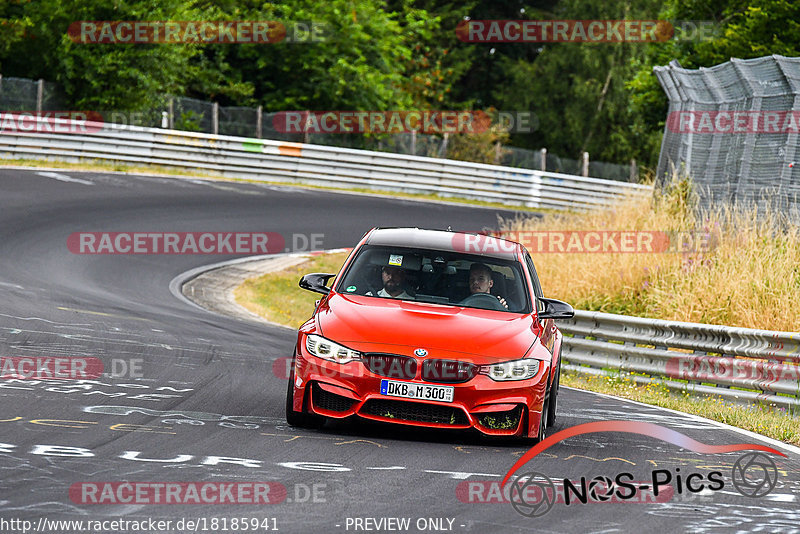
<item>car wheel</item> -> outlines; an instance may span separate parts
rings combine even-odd
[[[543,403],[542,412],[540,420],[538,432],[535,440],[537,443],[540,442],[546,438],[546,429],[548,425],[547,422],[549,419],[550,403],[550,399],[545,398],[547,400]]]
[[[285,407],[285,414],[287,423],[291,426],[301,428],[318,428],[322,426],[324,422],[324,418],[315,414],[311,414],[304,412],[298,412],[293,409],[294,377],[294,370],[292,369],[289,376]]]
[[[560,383],[560,361],[557,368],[555,380],[550,391],[550,400],[548,408],[548,415],[546,425],[549,428],[555,424],[556,419],[557,399]]]

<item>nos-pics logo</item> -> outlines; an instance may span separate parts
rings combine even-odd
[[[566,505],[605,502],[649,502],[662,502],[666,496],[667,501],[676,493],[685,494],[724,490],[729,481],[739,494],[751,498],[759,498],[767,495],[776,487],[778,476],[777,466],[768,453],[786,457],[782,452],[766,446],[755,444],[713,445],[704,444],[676,431],[651,423],[624,421],[603,421],[578,425],[559,432],[538,443],[515,463],[502,481],[502,486],[510,482],[509,499],[516,512],[527,517],[540,517],[548,513],[558,502]],[[736,460],[727,478],[722,470],[702,472],[673,469],[653,469],[645,480],[635,480],[633,473],[623,472],[610,476],[601,475],[590,479],[582,477],[576,480],[566,478],[554,480],[541,472],[533,471],[526,472],[511,480],[514,473],[533,458],[554,444],[570,437],[597,432],[627,432],[653,437],[701,454],[716,454],[740,451],[748,451]]]

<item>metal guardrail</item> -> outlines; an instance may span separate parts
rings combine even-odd
[[[37,127],[30,131],[0,131],[0,158],[52,159],[70,161],[100,160],[198,170],[227,177],[280,182],[292,181],[298,183],[346,188],[361,188],[449,196],[551,209],[590,209],[613,204],[628,195],[651,195],[653,188],[649,186],[526,169],[397,154],[190,132],[87,122],[86,132],[61,134],[44,131],[41,118]],[[69,123],[65,118],[55,122]]]
[[[706,395],[717,395],[728,400],[766,403],[796,411],[800,403],[800,332],[781,332],[641,318],[596,312],[576,311],[574,319],[558,322],[563,334],[563,369],[589,374],[626,377],[640,384],[659,382],[671,389]]]

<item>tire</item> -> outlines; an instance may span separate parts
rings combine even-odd
[[[543,404],[542,412],[539,425],[539,429],[537,435],[534,439],[535,443],[540,442],[545,439],[547,434],[546,430],[548,426],[547,422],[549,419],[550,403],[551,405],[550,399],[548,399],[546,393],[546,400]]]
[[[550,390],[550,399],[548,409],[548,414],[546,424],[547,428],[554,426],[556,419],[557,403],[557,399],[560,383],[560,361],[559,361],[554,382]]]
[[[540,419],[539,427],[536,435],[532,435],[527,425],[529,420],[529,415],[525,414],[526,422],[522,436],[522,442],[530,444],[530,443],[535,444],[546,438],[546,432],[550,401],[548,393],[549,389],[545,391],[545,401],[542,408],[542,415]]]
[[[292,427],[314,429],[320,428],[324,423],[324,418],[315,414],[311,414],[304,412],[297,412],[293,410],[294,374],[293,368],[290,373],[286,397],[285,410],[285,415],[287,423]]]

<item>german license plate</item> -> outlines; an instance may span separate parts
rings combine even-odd
[[[443,402],[453,402],[454,386],[441,386],[413,383],[389,380],[381,380],[380,393],[384,395],[413,399],[428,400]]]

